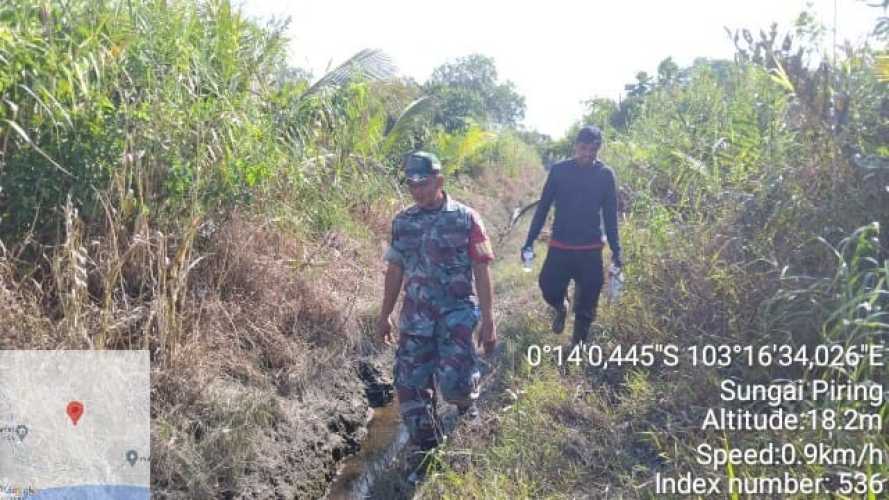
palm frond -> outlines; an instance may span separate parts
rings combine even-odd
[[[422,119],[422,117],[427,116],[436,108],[437,102],[430,96],[423,96],[409,103],[400,114],[395,122],[385,135],[384,149],[388,150],[395,144]]]
[[[388,78],[394,74],[396,69],[389,56],[377,49],[364,49],[356,54],[334,69],[326,74],[309,88],[303,96],[309,96],[325,88],[332,86],[340,86],[352,78],[358,77],[373,80],[380,80]]]

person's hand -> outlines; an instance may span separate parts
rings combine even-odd
[[[618,255],[613,255],[612,258],[612,262],[613,266],[619,269],[623,268],[623,263],[621,257]]]
[[[392,321],[388,315],[384,316],[381,315],[377,320],[375,328],[377,336],[385,344],[390,346],[393,342],[392,332],[393,326]]]
[[[483,316],[479,333],[479,337],[478,341],[479,347],[483,348],[486,356],[489,356],[493,354],[496,346],[497,339],[495,323],[492,316]]]

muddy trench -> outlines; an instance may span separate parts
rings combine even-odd
[[[362,360],[324,371],[323,380],[316,380],[312,387],[299,397],[287,396],[278,399],[283,416],[256,436],[256,456],[240,482],[238,494],[227,497],[241,499],[316,499],[324,497],[334,483],[340,492],[329,498],[358,498],[349,493],[361,476],[363,465],[393,438],[390,429],[398,429],[399,422],[392,383],[391,359],[381,356]]]

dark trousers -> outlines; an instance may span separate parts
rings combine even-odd
[[[595,319],[599,295],[604,282],[602,256],[601,250],[567,250],[550,247],[548,251],[539,278],[539,284],[545,300],[553,308],[561,308],[563,304],[569,282],[572,278],[575,282],[575,300],[574,304],[575,318],[573,340],[576,342],[588,340],[590,326]]]

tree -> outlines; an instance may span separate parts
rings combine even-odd
[[[583,124],[592,124],[604,128],[612,125],[612,121],[614,116],[619,110],[617,103],[611,99],[605,98],[593,98],[584,102],[586,109],[586,113],[582,120]]]
[[[449,131],[459,130],[466,128],[469,120],[478,122],[491,127],[515,127],[524,116],[526,106],[524,97],[517,93],[512,82],[499,83],[495,64],[492,58],[477,53],[437,67],[430,78],[424,85],[424,91],[435,98],[440,104],[434,121]]]
[[[540,157],[541,160],[547,165],[551,164],[559,152],[557,149],[557,141],[554,141],[552,137],[536,130],[520,130],[516,132],[517,137],[523,142],[534,149]]]
[[[634,83],[625,85],[625,89],[628,93],[628,96],[635,97],[642,97],[653,89],[652,77],[645,71],[641,71],[636,74],[636,82]]]
[[[658,86],[662,87],[669,86],[676,81],[679,75],[679,67],[672,59],[672,57],[668,57],[659,63],[657,70],[658,76],[657,80]]]

